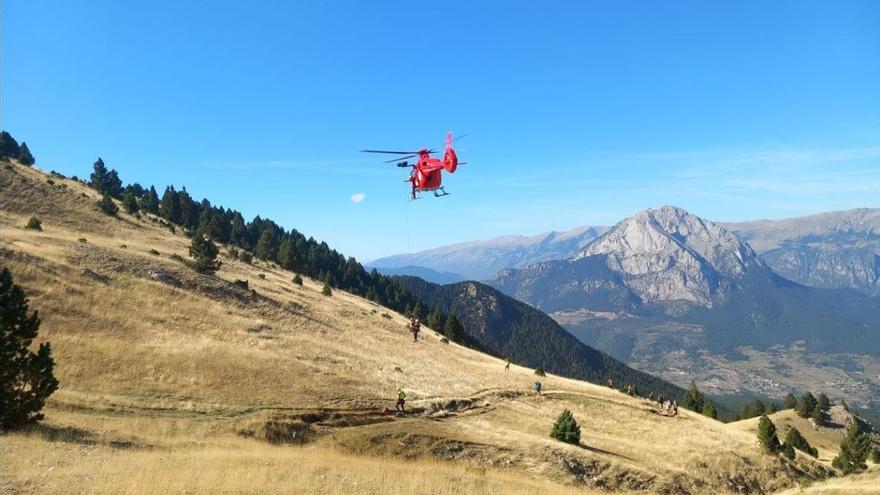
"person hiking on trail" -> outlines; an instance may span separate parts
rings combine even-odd
[[[672,414],[673,416],[677,416],[678,412],[678,405],[676,400],[673,400],[672,403]]]
[[[397,388],[398,399],[395,406],[395,409],[400,412],[405,412],[405,404],[406,394],[404,390],[400,387]]]
[[[511,361],[508,357],[506,360],[505,369],[505,371],[509,371],[510,367]]]
[[[417,342],[418,340],[418,336],[420,329],[420,323],[418,318],[413,317],[411,321],[410,328],[411,331],[413,335],[413,342]]]
[[[536,381],[534,385],[535,390],[537,395],[541,395],[542,384],[538,381]]]
[[[613,389],[614,387],[613,379],[608,377],[607,384],[608,387]]]

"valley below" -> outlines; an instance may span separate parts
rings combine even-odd
[[[586,344],[604,351],[636,368],[661,377],[680,386],[686,386],[694,379],[708,392],[715,395],[743,396],[750,394],[779,399],[790,391],[821,390],[830,395],[842,397],[859,408],[872,409],[880,408],[880,362],[873,355],[852,353],[820,353],[811,351],[803,341],[759,349],[753,346],[738,346],[732,352],[722,353],[713,352],[707,348],[702,328],[698,325],[648,320],[635,315],[623,313],[582,311],[574,312],[560,311],[549,315]]]

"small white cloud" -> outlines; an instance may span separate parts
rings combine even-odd
[[[366,197],[366,193],[356,193],[352,195],[351,194],[350,200],[354,203],[359,203],[363,202]]]

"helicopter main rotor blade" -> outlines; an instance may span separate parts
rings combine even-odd
[[[416,151],[399,151],[377,150],[361,150],[362,152],[373,153],[396,154],[405,155],[409,155],[414,154],[416,155],[420,152]]]
[[[411,158],[418,156],[420,154],[416,153],[405,156],[398,157],[391,160],[384,161],[383,163],[387,163],[398,162]]]

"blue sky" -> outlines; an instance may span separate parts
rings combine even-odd
[[[129,182],[184,185],[195,196],[241,210],[246,216],[265,215],[362,259],[509,233],[531,234],[589,224],[611,224],[641,209],[674,203],[715,221],[775,218],[857,207],[880,207],[880,2],[581,2],[308,2],[150,2],[3,0],[1,126],[29,144],[42,168],[86,177],[97,155]],[[469,135],[458,143],[460,157],[470,162],[445,180],[450,197],[406,202],[405,172],[358,151],[364,148],[408,148],[440,145],[447,130]]]

